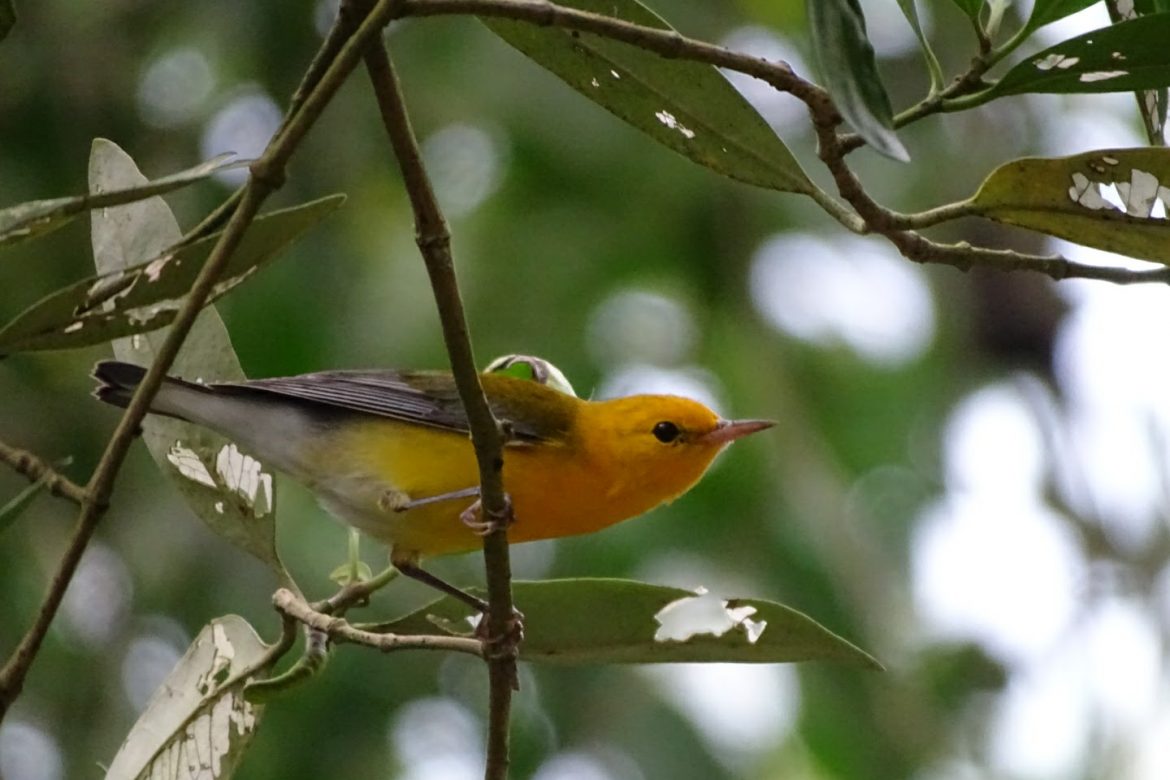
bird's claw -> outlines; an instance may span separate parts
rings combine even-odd
[[[516,658],[518,654],[518,648],[524,638],[524,615],[518,610],[513,608],[511,617],[505,621],[503,633],[494,636],[490,635],[490,616],[485,612],[475,628],[475,635],[483,644],[483,653],[486,660],[497,660],[507,658]]]
[[[460,521],[478,536],[485,537],[499,529],[509,527],[514,519],[511,497],[504,493],[504,509],[499,512],[484,511],[481,499],[477,499],[460,514]]]

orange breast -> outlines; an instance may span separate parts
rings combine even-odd
[[[372,420],[343,427],[317,456],[329,475],[314,486],[317,492],[343,494],[351,505],[341,518],[393,547],[397,555],[417,554],[423,557],[473,550],[481,547],[481,540],[461,522],[458,515],[472,503],[471,499],[444,501],[401,512],[388,511],[378,506],[380,492],[395,489],[414,499],[458,491],[478,484],[478,472],[470,440],[465,435],[387,420]],[[509,531],[510,542],[530,541],[591,532],[645,511],[661,501],[624,489],[623,480],[601,464],[562,444],[507,446],[504,457],[504,485],[513,502],[515,522]]]

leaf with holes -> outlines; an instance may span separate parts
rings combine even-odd
[[[572,88],[667,147],[722,175],[770,189],[808,194],[816,189],[785,145],[763,119],[715,67],[697,62],[666,58],[631,45],[587,33],[486,17],[480,20],[505,41],[566,82]],[[663,19],[635,0],[563,0],[562,5],[657,29],[671,29]]]
[[[878,72],[873,48],[867,37],[864,17],[857,0],[809,0],[807,5],[814,47],[828,89],[841,113],[867,143],[882,154],[903,162],[908,161],[909,156],[894,131],[892,110],[889,99]]]
[[[1135,98],[1148,144],[1152,146],[1166,146],[1164,133],[1170,92],[1165,86],[1157,89],[1136,91]],[[1110,19],[1115,24],[1125,20],[1140,16],[1163,12],[1170,10],[1170,0],[1136,0],[1129,9],[1122,9],[1120,2],[1110,2],[1106,4],[1109,11]]]
[[[512,583],[516,607],[524,613],[525,638],[520,650],[522,660],[563,664],[606,663],[736,662],[769,663],[823,660],[840,661],[879,670],[883,667],[871,656],[796,610],[777,603],[758,599],[725,599],[708,593],[614,579],[567,579]],[[443,598],[398,620],[372,627],[380,631],[402,634],[434,634],[436,627],[455,633],[470,631],[470,607],[452,598]]]
[[[0,330],[0,353],[73,348],[155,330],[170,323],[220,235],[215,234],[188,245],[159,252],[147,262],[87,279],[48,295]],[[337,195],[270,213],[253,221],[208,300],[216,300],[252,276],[260,268],[343,202],[344,196]]]
[[[284,584],[290,581],[275,547],[275,488],[271,471],[253,458],[240,452],[229,440],[204,428],[175,419],[149,416],[143,422],[143,439],[160,469],[171,478],[193,511],[216,533],[268,564]],[[91,230],[96,269],[109,276],[136,267],[142,259],[161,255],[182,236],[172,212],[160,197],[91,213]],[[245,378],[227,331],[214,306],[208,305],[201,311],[171,368],[178,375],[206,380],[237,381]],[[146,181],[131,158],[114,143],[96,138],[91,151],[88,183],[92,192],[122,191]],[[149,367],[169,332],[164,328],[150,333],[114,339],[113,350],[117,359]]]
[[[104,780],[225,780],[233,775],[259,725],[263,707],[249,703],[242,695],[243,686],[252,678],[242,676],[249,668],[263,660],[268,647],[259,639],[250,625],[239,616],[229,615],[213,621],[202,630],[187,652],[157,690],[110,764]]]
[[[1070,157],[1053,159],[1029,158],[1011,161],[992,172],[971,201],[974,212],[990,219],[1042,232],[1084,245],[1145,260],[1170,264],[1170,220],[1166,219],[1170,203],[1170,150],[1161,147],[1094,151]]]
[[[141,185],[79,196],[34,201],[0,210],[0,245],[17,242],[44,235],[65,225],[84,212],[138,201],[169,192],[207,178],[215,173],[242,165],[240,161],[233,161],[235,155],[229,153],[214,158],[190,169],[149,181],[140,176]]]
[[[982,102],[993,97],[1029,93],[1096,93],[1144,90],[1170,86],[1170,14],[1157,14],[1121,22],[1062,42],[1031,56],[1016,65],[988,91],[972,96]],[[963,101],[955,101],[953,105],[961,106]]]

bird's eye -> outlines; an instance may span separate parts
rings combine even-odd
[[[680,431],[677,425],[672,422],[667,421],[663,421],[656,424],[652,430],[653,435],[662,443],[671,443],[678,439]]]

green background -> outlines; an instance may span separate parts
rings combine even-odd
[[[815,345],[780,333],[753,305],[750,270],[755,251],[777,233],[835,236],[842,230],[803,199],[729,182],[650,142],[509,48],[475,20],[443,18],[396,23],[387,39],[446,206],[460,185],[491,184],[470,211],[450,211],[453,246],[478,360],[518,351],[551,359],[588,396],[632,364],[703,374],[727,416],[773,418],[778,428],[732,447],[702,484],[672,505],[597,535],[513,549],[518,577],[623,576],[785,602],[874,653],[889,666],[884,674],[825,663],[762,674],[760,688],[781,694],[772,704],[737,707],[729,681],[722,710],[677,688],[709,717],[765,719],[718,736],[667,694],[680,678],[626,667],[523,667],[514,728],[514,777],[591,777],[581,765],[554,776],[548,762],[567,752],[618,778],[953,777],[946,767],[996,768],[989,725],[1012,664],[990,647],[931,634],[911,591],[911,543],[923,509],[945,493],[941,428],[956,401],[985,383],[1026,375],[1053,389],[1052,346],[1067,304],[1037,277],[914,267],[934,298],[934,337],[925,353],[897,366],[874,363],[836,339]],[[0,46],[0,202],[7,204],[83,191],[91,138],[109,137],[131,153],[148,176],[179,170],[222,150],[200,148],[211,118],[242,95],[267,95],[283,106],[320,41],[314,2],[21,3],[19,25]],[[271,638],[279,625],[268,603],[275,584],[265,568],[204,529],[137,445],[117,484],[113,504],[10,720],[54,741],[64,777],[96,777],[134,721],[143,692],[208,619],[239,612]],[[246,372],[256,377],[344,367],[443,367],[446,357],[402,186],[364,74],[358,71],[308,136],[270,208],[346,191],[349,203],[264,272],[218,304]],[[271,704],[240,778],[447,777],[431,762],[478,752],[487,678],[474,660],[418,653],[390,657],[345,646],[320,677]],[[850,158],[877,199],[911,211],[971,194],[989,169],[1008,158],[1043,152],[1043,128],[1066,104],[1014,99],[978,112],[928,120],[900,134],[914,159],[905,167],[862,150]],[[53,460],[72,455],[68,475],[86,480],[118,416],[89,398],[88,370],[106,348],[10,357],[0,363],[0,439]],[[70,506],[44,497],[0,538],[0,653],[7,654],[31,619],[72,526]],[[92,272],[86,219],[57,233],[0,253],[0,319],[8,320],[42,295]],[[279,542],[287,564],[312,597],[331,592],[327,575],[345,556],[346,535],[300,487],[283,482]],[[802,2],[662,0],[652,6],[684,33],[714,42],[754,24],[785,37],[809,63]],[[1155,544],[1123,554],[1083,532],[1086,521],[1054,496],[1050,502],[1085,556],[1110,567],[1102,592],[1083,587],[1083,608],[1131,578],[1147,585],[1162,560]],[[139,92],[152,66],[182,47],[200,53],[211,69],[207,93],[160,119]],[[970,30],[952,3],[927,3],[945,70],[956,73],[973,53]],[[910,49],[880,61],[895,107],[918,100],[928,84],[918,53]],[[939,236],[1039,251],[1036,237],[972,221]],[[211,181],[167,198],[186,228],[231,190]],[[430,597],[420,586],[402,582],[381,593],[366,615],[391,617]],[[826,183],[799,111],[783,136],[816,181]],[[480,558],[465,556],[435,563],[435,570],[463,584],[481,581]],[[1114,755],[1102,748],[1082,769],[1087,778],[1116,768]],[[0,502],[24,487],[19,477],[0,469]],[[476,128],[453,147],[437,144],[454,125]],[[455,153],[488,138],[489,159]],[[363,554],[378,569],[383,555],[368,543]],[[199,91],[181,78],[172,88],[184,97]]]

